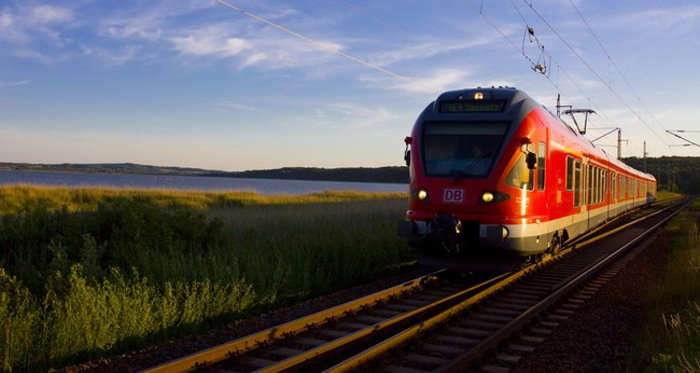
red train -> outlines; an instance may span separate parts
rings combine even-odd
[[[611,157],[522,91],[507,87],[492,87],[445,92],[425,108],[415,123],[411,136],[406,138],[405,158],[410,170],[410,197],[406,220],[399,222],[399,230],[417,250],[420,259],[441,265],[463,264],[462,259],[480,257],[504,257],[536,260],[544,253],[556,251],[564,242],[629,209],[654,201],[656,194],[656,181],[654,177],[634,169]]]

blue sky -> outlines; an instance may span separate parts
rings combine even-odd
[[[664,130],[700,130],[700,72],[700,3],[694,0],[620,2],[605,0],[456,0],[424,1],[318,0],[312,1],[232,0],[227,3],[316,42],[306,41],[214,0],[34,1],[0,1],[0,162],[87,163],[122,162],[229,170],[239,170],[296,166],[331,167],[370,167],[402,164],[403,138],[409,134],[415,118],[440,91],[479,86],[506,85],[521,88],[554,112],[557,92],[562,94],[562,103],[595,110],[588,127],[621,127],[627,143],[622,150],[625,156],[640,156],[646,139],[649,155],[700,156],[700,147],[680,147],[681,141]],[[547,66],[547,75],[533,71],[532,62]],[[700,144],[700,132],[680,134]],[[591,140],[608,131],[592,129],[588,135]],[[598,141],[602,145],[614,144],[614,134]],[[535,38],[526,35],[526,25],[533,27]],[[604,148],[615,155],[614,147]]]

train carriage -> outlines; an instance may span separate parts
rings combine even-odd
[[[399,222],[399,230],[421,254],[447,257],[448,261],[475,256],[534,258],[548,251],[554,251],[564,242],[627,210],[655,200],[656,182],[654,177],[636,170],[611,157],[523,92],[513,88],[491,87],[444,92],[420,114],[406,143],[405,159],[410,171],[410,187],[409,206],[405,221]]]

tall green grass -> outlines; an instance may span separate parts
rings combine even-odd
[[[133,190],[46,188],[14,186],[0,188],[0,333],[0,365],[3,371],[43,370],[87,359],[121,352],[199,330],[215,323],[258,312],[373,278],[389,270],[407,259],[407,246],[395,233],[395,221],[403,217],[405,201],[402,195],[347,192],[329,192],[298,196],[265,196],[244,192],[145,191]]]
[[[663,372],[700,372],[700,237],[698,229],[700,204],[696,202],[689,210],[682,213],[668,224],[666,229],[671,235],[671,250],[660,281],[651,288],[647,300],[646,326],[639,335],[635,344],[638,348],[630,359],[630,371]]]

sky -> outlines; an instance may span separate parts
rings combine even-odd
[[[385,0],[124,0],[0,1],[0,162],[53,163],[133,163],[235,171],[284,167],[373,167],[402,165],[404,144],[419,113],[443,91],[481,86],[515,86],[554,112],[558,93],[562,104],[597,111],[589,117],[587,137],[593,140],[615,128],[622,128],[622,156],[642,156],[646,140],[648,156],[700,156],[700,148],[668,134],[667,129],[700,144],[700,72],[700,4],[697,0],[635,1],[583,0]],[[616,133],[595,141],[611,154],[615,154]]]

